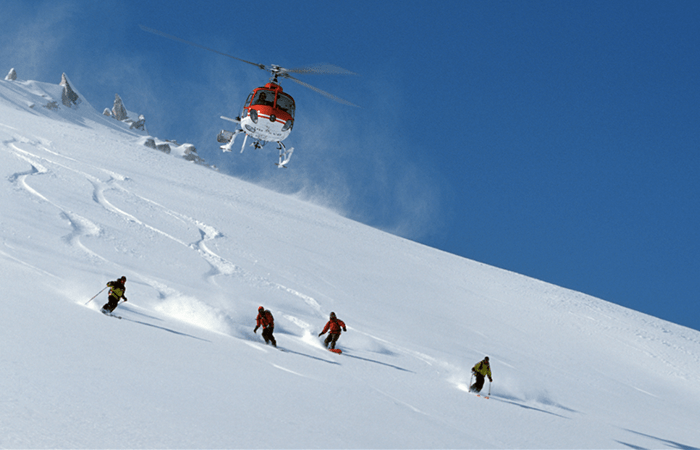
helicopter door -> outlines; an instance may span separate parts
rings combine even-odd
[[[295,107],[294,101],[292,97],[284,93],[279,93],[277,100],[277,108],[282,110],[290,114],[294,119]]]

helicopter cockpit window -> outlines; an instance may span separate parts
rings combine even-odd
[[[277,100],[277,107],[288,113],[294,118],[294,100],[289,96],[283,93],[280,93]]]
[[[256,94],[252,104],[255,105],[262,105],[273,106],[275,94],[274,91],[269,91],[260,90]]]

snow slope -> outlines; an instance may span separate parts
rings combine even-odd
[[[71,109],[61,105],[61,86],[36,81],[0,81],[0,412],[0,448],[700,448],[700,336],[698,332],[578,293],[432,249],[343,218],[338,214],[295,197],[281,195],[143,146],[143,136],[94,110],[86,101]],[[109,281],[127,275],[127,302],[117,309],[123,321],[103,316],[97,311],[106,300],[106,291],[84,306]],[[491,400],[468,394],[471,365],[490,355],[494,376]],[[339,356],[326,351],[317,336],[332,310],[349,326],[337,345],[346,352]],[[257,306],[269,307],[275,317],[279,351],[265,345],[253,329]],[[57,99],[58,110],[43,106]]]

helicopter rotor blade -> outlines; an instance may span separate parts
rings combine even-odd
[[[270,69],[265,66],[266,65],[251,62],[228,54],[215,50],[193,42],[188,41],[166,33],[153,29],[146,27],[143,25],[139,25],[142,30],[148,32],[173,40],[190,45],[206,50],[252,65],[257,67],[263,70],[269,71]]]
[[[336,96],[313,86],[307,83],[301,81],[287,74],[283,74],[284,78],[287,78],[318,93],[330,99],[345,105],[356,107],[360,107],[352,103]]]
[[[275,65],[267,66],[262,64],[251,62],[211,48],[150,28],[140,24],[139,27],[144,31],[179,42],[193,46],[252,65],[269,72],[273,75],[275,82],[278,76],[289,79],[318,93],[332,100],[349,106],[358,107],[359,106],[338,97],[299,80],[289,75],[290,73],[311,74],[327,74],[358,75],[355,73],[331,64],[319,64],[311,66],[292,69],[283,68]]]
[[[348,70],[335,65],[323,63],[324,64],[318,64],[311,66],[297,68],[291,69],[284,69],[284,71],[288,73],[309,74],[327,74],[350,75],[358,75],[358,74]]]

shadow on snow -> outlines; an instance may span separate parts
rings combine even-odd
[[[692,446],[686,445],[673,441],[653,436],[643,433],[623,428],[625,431],[654,440],[661,444],[670,448],[674,448],[684,450],[700,450],[700,448]],[[636,449],[640,449],[644,448],[618,440],[615,441],[630,448]]]
[[[344,351],[343,355],[350,358],[353,358],[373,363],[389,367],[406,372],[412,373],[416,373],[412,371],[395,365],[394,365],[375,360],[370,359],[362,357],[351,355]]]

